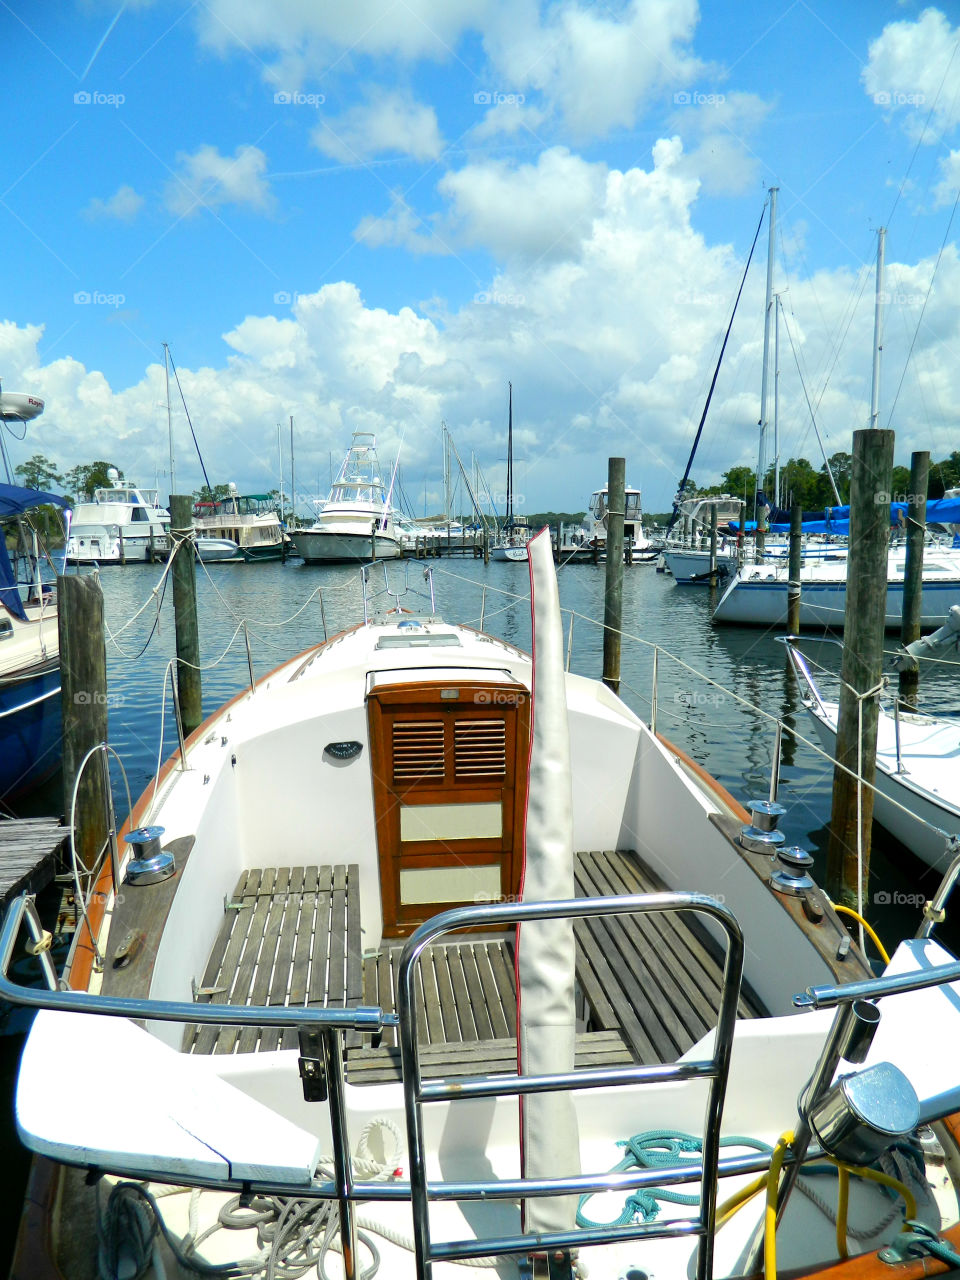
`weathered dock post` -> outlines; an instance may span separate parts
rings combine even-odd
[[[718,523],[717,507],[715,503],[711,507],[710,530],[710,545],[709,588],[715,592],[718,584],[717,557],[717,545]]]
[[[787,626],[788,634],[795,634],[799,631],[800,623],[802,544],[802,509],[797,499],[792,499],[790,509],[790,524],[788,570],[787,613]]]
[[[373,520],[371,523],[371,562],[375,562],[377,558],[376,551],[376,543],[377,521]]]
[[[922,579],[927,493],[930,455],[928,451],[914,451],[911,456],[910,491],[908,498],[906,550],[903,591],[901,641],[904,647],[919,639],[921,634],[922,600]],[[902,703],[916,707],[920,674],[918,663],[909,664],[913,669],[901,668],[899,675],[899,697]]]
[[[119,556],[121,567],[126,565],[125,543],[122,525],[118,527],[119,546]]]
[[[840,697],[826,886],[833,899],[851,907],[867,900],[876,766],[876,748],[879,705],[875,690],[881,680],[886,607],[889,530],[889,495],[893,461],[894,431],[876,428],[854,431],[851,489],[849,551]],[[863,861],[858,866],[858,847]]]
[[[192,498],[188,495],[170,495],[171,518],[170,533],[174,561],[172,573],[177,659],[177,684],[184,734],[191,734],[202,723],[202,699],[194,550],[191,540],[192,526]]]
[[[490,563],[490,540],[489,529],[484,522],[483,533],[483,561],[486,566]]]
[[[620,675],[624,561],[623,551],[625,500],[625,458],[611,457],[608,461],[606,559],[605,586],[603,660],[603,682],[615,693],[619,693]]]
[[[96,574],[57,577],[63,743],[64,818],[69,822],[77,773],[84,758],[91,749],[107,740],[106,660],[104,634],[103,596]],[[86,766],[77,792],[75,842],[79,859],[88,869],[95,864],[107,838],[107,801],[104,770],[100,761],[92,759]]]

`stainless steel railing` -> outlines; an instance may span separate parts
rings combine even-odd
[[[744,946],[739,924],[727,907],[703,895],[671,892],[538,903],[503,903],[450,909],[421,925],[404,946],[397,978],[400,1046],[410,1165],[410,1182],[418,1278],[431,1280],[433,1262],[574,1248],[644,1238],[699,1237],[696,1277],[706,1280],[713,1275],[713,1233],[718,1188],[720,1128],[742,977]],[[415,977],[421,953],[437,936],[478,926],[498,930],[510,924],[541,920],[665,912],[690,911],[710,917],[725,931],[727,943],[714,1054],[708,1059],[672,1064],[565,1072],[546,1075],[498,1075],[423,1082],[419,1066]],[[428,1182],[422,1110],[424,1104],[474,1098],[694,1080],[709,1080],[709,1095],[700,1174],[700,1208],[698,1217],[661,1224],[653,1223],[435,1243],[430,1239],[429,1201],[449,1197],[449,1184]],[[459,1184],[474,1198],[530,1198],[638,1186],[655,1180],[662,1186],[673,1171],[658,1169],[653,1180],[648,1170],[612,1181],[613,1175],[515,1179]]]

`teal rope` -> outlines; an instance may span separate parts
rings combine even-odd
[[[703,1138],[672,1130],[651,1130],[616,1143],[627,1153],[609,1172],[625,1172],[633,1169],[674,1168],[685,1163],[684,1158],[702,1154]],[[579,1197],[576,1221],[578,1226],[586,1228],[621,1226],[650,1221],[658,1216],[662,1202],[692,1206],[699,1205],[700,1195],[688,1195],[663,1188],[638,1188],[627,1197],[619,1217],[609,1222],[594,1222],[583,1213],[584,1206],[596,1192]],[[732,1136],[720,1140],[720,1146],[743,1147],[766,1153],[773,1151],[767,1143],[748,1137]],[[696,1163],[691,1157],[686,1163]]]

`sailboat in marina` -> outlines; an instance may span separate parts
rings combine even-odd
[[[524,517],[514,516],[513,465],[513,430],[512,381],[508,386],[508,432],[505,504],[505,516],[497,535],[490,547],[490,559],[500,561],[527,561],[527,543],[531,532]]]
[[[23,1052],[17,1089],[17,1132],[36,1157],[12,1278],[75,1275],[101,1257],[130,1260],[145,1280],[185,1270],[266,1276],[319,1267],[319,1274],[429,1280],[447,1263],[475,1259],[480,1276],[515,1276],[518,1262],[572,1278],[579,1254],[597,1275],[683,1277],[814,1276],[830,1265],[837,1280],[888,1275],[876,1251],[959,1241],[960,1074],[955,1053],[930,1051],[960,1038],[960,964],[927,920],[876,978],[794,849],[777,852],[775,807],[752,801],[752,814],[597,680],[566,672],[558,590],[548,534],[529,542],[532,653],[442,617],[423,567],[364,566],[363,622],[293,657],[212,715],[148,785],[124,828],[123,853],[97,872],[61,982],[40,946],[48,990],[13,983],[8,969],[21,926],[41,935],[30,899],[15,900],[0,932],[0,997],[39,1009]],[[91,1079],[136,1080],[121,1104],[105,1108],[89,1093]],[[917,1135],[920,1124],[935,1124],[939,1149]]]

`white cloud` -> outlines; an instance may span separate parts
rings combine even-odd
[[[675,126],[684,139],[684,168],[700,180],[702,193],[710,195],[739,195],[758,185],[760,163],[751,146],[752,139],[773,106],[750,93],[699,94],[687,105],[679,106],[673,117]]]
[[[446,174],[438,184],[438,191],[451,205],[446,220],[459,242],[489,249],[499,260],[516,257],[551,260],[575,254],[589,230],[592,218],[600,208],[607,166],[585,161],[561,146],[543,151],[536,163],[515,165],[497,160],[478,161]]]
[[[951,150],[948,156],[941,158],[939,165],[941,180],[935,187],[933,192],[936,206],[952,205],[957,198],[960,187],[960,150]]]
[[[514,100],[522,95],[502,95],[506,100],[499,100],[487,110],[482,121],[470,131],[470,142],[479,142],[491,137],[524,133],[535,136],[549,114],[546,110]],[[481,90],[474,95],[475,105],[482,106],[493,97],[492,91]]]
[[[439,423],[446,419],[464,457],[475,451],[493,487],[502,489],[506,423],[506,379],[513,378],[519,488],[533,508],[576,508],[603,477],[608,454],[626,455],[630,481],[644,486],[648,508],[662,511],[672,496],[705,395],[753,227],[744,227],[736,247],[707,241],[692,223],[700,184],[686,169],[680,139],[658,141],[650,167],[607,171],[556,149],[531,166],[481,172],[474,165],[450,198],[465,228],[502,246],[502,268],[456,308],[434,299],[429,310],[371,308],[355,285],[344,280],[298,296],[287,316],[249,315],[224,336],[224,358],[213,367],[178,369],[192,418],[203,425],[202,446],[212,482],[233,480],[250,492],[276,485],[275,465],[264,444],[291,412],[297,421],[297,475],[326,477],[329,451],[340,454],[354,428],[375,431],[384,459],[390,459],[405,431],[403,466],[410,477],[440,476]],[[166,453],[162,366],[153,362],[134,385],[119,390],[74,358],[45,360],[42,328],[0,324],[0,367],[8,390],[32,391],[47,400],[46,414],[31,425],[22,456],[43,452],[63,468],[107,454],[129,477],[151,480]],[[850,301],[860,290],[850,271],[820,271],[812,281],[791,279],[785,301],[815,402],[831,370],[819,415],[830,451],[849,448],[851,431],[867,421],[873,302],[869,288],[847,331]],[[945,457],[955,446],[954,405],[960,401],[960,318],[953,300],[960,291],[960,263],[953,245],[944,254],[894,415],[898,462],[915,446]],[[755,457],[762,339],[763,269],[756,262],[747,283],[694,473],[700,483]],[[881,420],[886,425],[934,264],[888,263],[889,303],[884,350]],[[781,329],[781,435],[785,455],[819,459],[787,339]],[[543,234],[534,227],[564,190],[576,193],[561,224],[567,237],[565,255],[543,255]],[[192,489],[202,482],[181,412],[174,406],[181,483]],[[481,227],[483,198],[506,201],[493,225]],[[510,240],[510,217],[520,225]]]
[[[889,23],[869,47],[869,59],[860,76],[866,91],[882,110],[899,112],[911,136],[919,137],[932,110],[932,127],[926,130],[923,138],[928,144],[937,141],[939,134],[949,132],[960,122],[960,60],[953,56],[960,36],[960,26],[954,29],[940,9],[928,8],[914,21],[906,20]]]
[[[247,145],[238,146],[233,156],[222,155],[215,146],[207,144],[191,154],[178,153],[177,160],[181,170],[168,183],[165,189],[165,203],[170,211],[181,216],[194,214],[204,208],[215,209],[228,204],[247,207],[261,213],[271,213],[274,202],[265,176],[266,156],[259,148]]]
[[[370,248],[396,247],[405,249],[416,254],[444,255],[451,252],[451,248],[440,233],[435,233],[432,223],[419,217],[400,192],[394,192],[390,210],[382,216],[367,215],[362,219],[353,232],[354,239]]]
[[[113,195],[107,199],[93,198],[83,211],[85,216],[91,219],[113,219],[125,222],[133,222],[144,203],[144,198],[128,185],[121,185]]]
[[[353,163],[388,154],[409,156],[422,161],[435,159],[444,147],[434,108],[416,102],[408,92],[380,92],[372,95],[369,101],[351,108],[338,118],[321,121],[312,132],[311,140],[319,150],[341,162]]]

